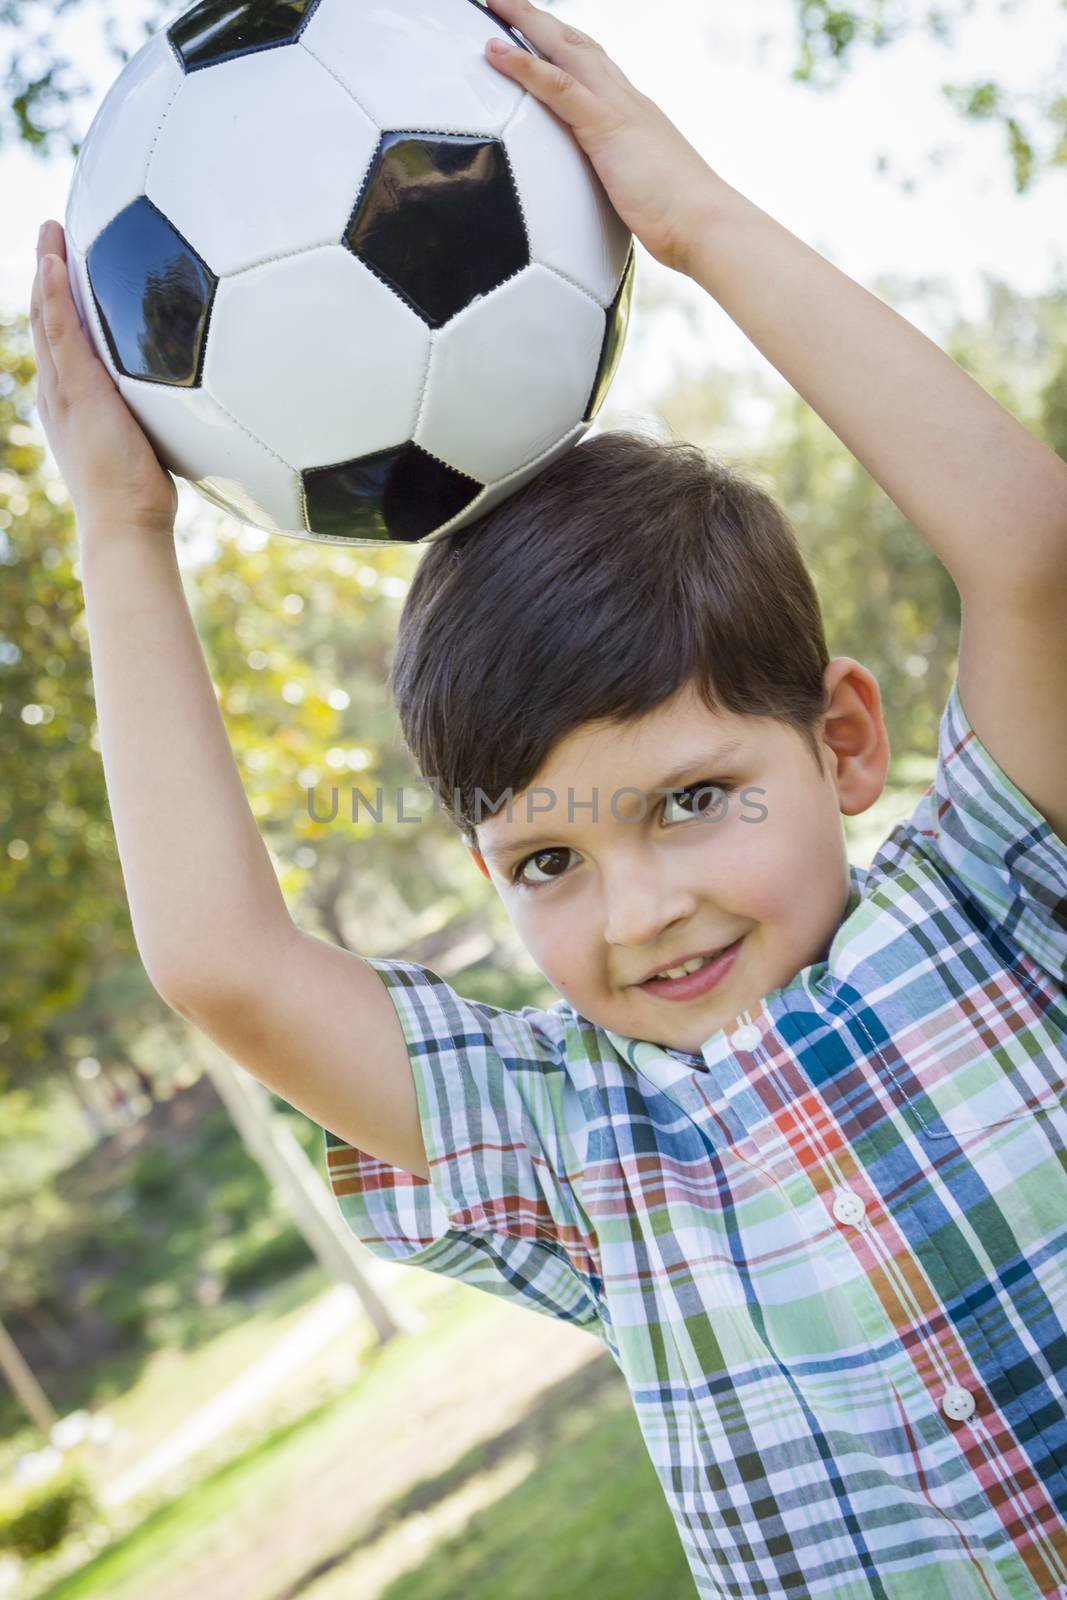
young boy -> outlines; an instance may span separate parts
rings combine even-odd
[[[393,682],[405,734],[560,1002],[511,1014],[470,1000],[414,962],[363,960],[307,935],[292,922],[245,799],[181,587],[172,542],[174,488],[83,336],[61,270],[34,285],[41,414],[76,506],[105,772],[135,930],[148,974],[162,995],[239,1062],[329,1130],[331,1180],[350,1224],[376,1253],[448,1274],[594,1332],[619,1362],[701,1596],[921,1600],[1030,1600],[1067,1594],[1067,842],[1067,468],[918,332],[727,186],[593,42],[522,0],[493,4],[538,49],[489,57],[572,127],[625,221],[658,259],[702,283],[860,459],[943,560],[963,598],[958,678],[944,710],[935,783],[865,872],[848,865],[840,816],[862,813],[882,792],[889,756],[877,682],[856,660],[828,659],[818,603],[786,520],[764,493],[687,447],[613,435],[588,441],[478,526],[427,548],[405,608]],[[42,252],[63,254],[62,229],[47,223]],[[727,951],[686,978],[655,976]]]

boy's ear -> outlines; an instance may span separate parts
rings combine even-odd
[[[481,854],[476,847],[465,841],[470,855],[475,864],[487,879],[491,882],[491,876],[488,868]]]
[[[837,658],[830,663],[824,676],[824,683],[830,699],[830,707],[823,720],[822,741],[834,758],[833,774],[842,814],[860,815],[881,796],[887,778],[890,755],[888,736],[884,723],[879,684],[870,670],[850,658]]]

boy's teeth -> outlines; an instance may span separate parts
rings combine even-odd
[[[709,956],[695,958],[682,966],[664,971],[656,974],[656,979],[671,978],[679,978],[696,971],[708,963],[714,957]]]

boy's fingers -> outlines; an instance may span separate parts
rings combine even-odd
[[[34,280],[31,298],[30,313],[31,333],[34,346],[38,378],[38,391],[39,405],[42,398],[46,401],[55,383],[55,366],[44,327],[42,301],[43,297],[40,267]]]
[[[69,302],[69,286],[65,281],[66,276],[65,265],[56,254],[49,253],[42,256],[40,267],[42,286],[42,319],[45,335],[58,371],[60,354],[69,329],[67,322],[64,289]]]
[[[55,240],[56,224],[47,219],[41,227],[37,243],[37,270],[32,288],[30,314],[32,335],[35,349],[38,378],[39,400],[43,396],[46,400],[55,389],[56,371],[44,325],[44,303],[45,295],[41,267],[41,260]]]
[[[603,103],[572,74],[563,67],[539,59],[519,47],[494,39],[487,44],[488,59],[499,70],[519,83],[562,120],[573,128],[594,129],[604,120]]]
[[[500,19],[519,32],[548,62],[565,71],[592,90],[606,88],[618,81],[620,74],[599,44],[588,36],[526,0],[489,0],[490,8]]]
[[[47,345],[54,367],[55,399],[60,400],[76,400],[91,378],[96,358],[85,337],[72,298],[65,260],[50,253],[42,257],[40,272],[42,284],[41,320]]]
[[[577,53],[602,54],[595,41],[543,10],[533,5],[530,0],[488,0],[489,8],[504,21],[517,30],[538,50],[555,62],[568,66],[574,66],[574,58]],[[564,60],[567,55],[573,59]]]

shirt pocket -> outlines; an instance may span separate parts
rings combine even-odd
[[[879,1040],[867,1034],[874,1051],[882,1091],[906,1113],[914,1128],[931,1139],[946,1139],[985,1131],[1018,1119],[1051,1116],[1067,1108],[1067,1008],[1063,994],[1034,979],[1032,964],[1025,963],[994,972],[964,988],[953,989],[947,973],[927,973],[921,985],[911,984],[902,1003],[876,1006]],[[855,1020],[868,1032],[861,1013]]]

